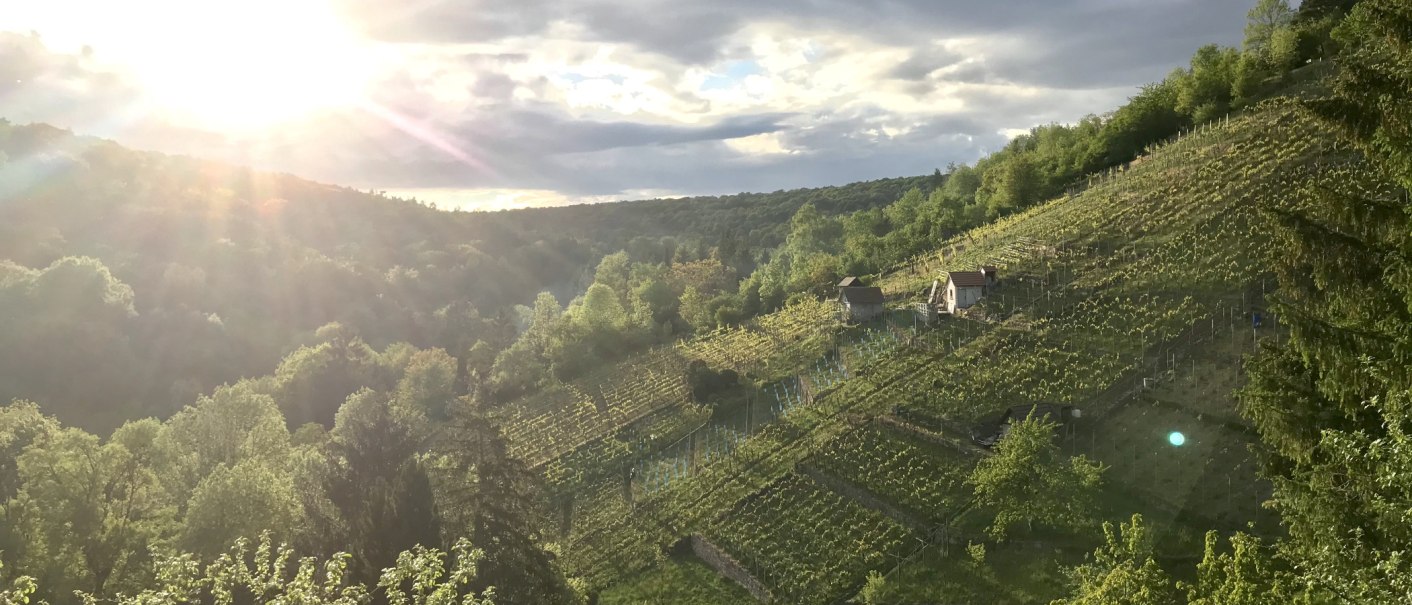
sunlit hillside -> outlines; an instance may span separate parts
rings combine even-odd
[[[0,335],[6,354],[0,366],[0,400],[29,399],[68,423],[105,433],[131,418],[166,416],[222,383],[272,372],[285,354],[316,340],[315,330],[336,321],[379,348],[397,342],[445,349],[459,355],[480,339],[502,348],[515,336],[514,306],[531,304],[539,291],[554,291],[565,304],[584,292],[601,257],[629,245],[645,262],[687,262],[707,257],[720,238],[731,232],[739,241],[733,263],[748,272],[761,248],[779,244],[791,213],[810,201],[831,214],[884,205],[927,179],[903,178],[838,187],[708,199],[666,200],[494,213],[441,212],[418,203],[215,162],[137,151],[44,125],[0,124],[0,258],[19,280],[88,280],[113,293],[92,298],[76,284],[44,286],[55,292],[16,298],[5,319],[37,314]],[[67,261],[80,276],[64,278],[46,271]],[[91,368],[83,381],[73,381],[64,374],[73,365]],[[49,332],[46,321],[67,324],[72,333],[61,338]],[[78,344],[78,350],[56,350],[56,343]]]
[[[708,418],[684,398],[682,380],[622,365],[617,375],[638,381],[629,393],[595,378],[579,384],[583,403],[564,402],[554,444],[588,444],[544,466],[551,484],[573,477],[575,490],[555,493],[567,532],[559,538],[572,572],[606,586],[653,585],[661,554],[694,535],[717,546],[779,601],[831,603],[858,592],[870,568],[907,578],[896,590],[925,602],[967,583],[940,577],[930,597],[926,570],[936,554],[983,541],[984,514],[971,508],[964,479],[983,451],[969,442],[972,425],[1017,403],[1056,402],[1077,405],[1084,417],[1065,429],[1062,448],[1109,464],[1100,518],[1118,519],[1139,511],[1159,528],[1162,557],[1198,555],[1205,528],[1242,529],[1248,520],[1261,519],[1258,532],[1275,530],[1260,504],[1270,493],[1247,450],[1254,437],[1233,403],[1244,355],[1282,336],[1277,316],[1252,331],[1250,313],[1273,288],[1270,230],[1261,208],[1280,208],[1298,182],[1338,157],[1325,131],[1287,103],[1275,103],[1183,136],[1075,196],[1060,198],[945,243],[910,269],[881,280],[896,301],[886,323],[847,328],[816,305],[785,309],[746,327],[705,336],[652,356],[704,359],[712,368],[740,372],[746,385],[719,400],[733,411]],[[909,306],[940,272],[984,265],[999,266],[1005,284],[963,317],[944,319],[935,327],[915,328]],[[1034,583],[1012,594],[1016,602],[1048,602],[1063,586],[1052,563]],[[1006,570],[961,561],[975,599],[1005,583]],[[1057,537],[1051,563],[1082,560],[1093,539]],[[574,408],[619,419],[613,423],[572,420]],[[1029,557],[1006,549],[994,553],[1000,562]],[[1181,448],[1167,443],[1172,430],[1185,434]],[[680,582],[696,576],[662,569]]]
[[[564,5],[380,1],[197,3],[51,0],[0,13],[0,605],[135,605],[273,603],[308,605],[933,605],[1390,605],[1412,602],[1412,104],[1412,7],[1408,0],[982,3],[650,3],[620,0]],[[410,196],[442,202],[538,200],[547,207],[489,212],[452,211]],[[677,198],[672,196],[805,185],[815,188]]]

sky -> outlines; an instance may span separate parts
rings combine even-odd
[[[237,162],[343,185],[417,197],[445,208],[490,209],[657,197],[779,190],[921,174],[975,160],[1037,124],[1070,122],[1117,108],[1143,84],[1159,80],[1206,43],[1238,45],[1251,0],[711,0],[125,0],[48,0],[14,3],[0,12],[0,116],[16,123],[45,122],[139,148]]]

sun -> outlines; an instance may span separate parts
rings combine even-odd
[[[339,20],[324,0],[244,0],[240,2],[192,2],[188,0],[157,0],[160,6],[144,13],[162,15],[158,20],[145,19],[131,26],[149,37],[133,46],[131,66],[150,102],[159,109],[211,127],[226,129],[265,129],[325,109],[355,106],[361,101],[376,62],[371,45],[355,37]]]

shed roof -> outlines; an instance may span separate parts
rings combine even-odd
[[[984,274],[979,271],[956,271],[948,273],[948,279],[958,287],[982,287],[986,286],[986,280]]]
[[[841,297],[850,304],[882,304],[886,301],[881,288],[875,287],[848,287],[841,290]]]
[[[867,284],[858,277],[850,276],[844,278],[837,286],[841,288],[860,287],[867,287]]]

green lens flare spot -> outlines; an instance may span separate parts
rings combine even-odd
[[[1186,442],[1186,438],[1184,434],[1177,431],[1173,431],[1168,436],[1169,443],[1173,446],[1182,446]]]

